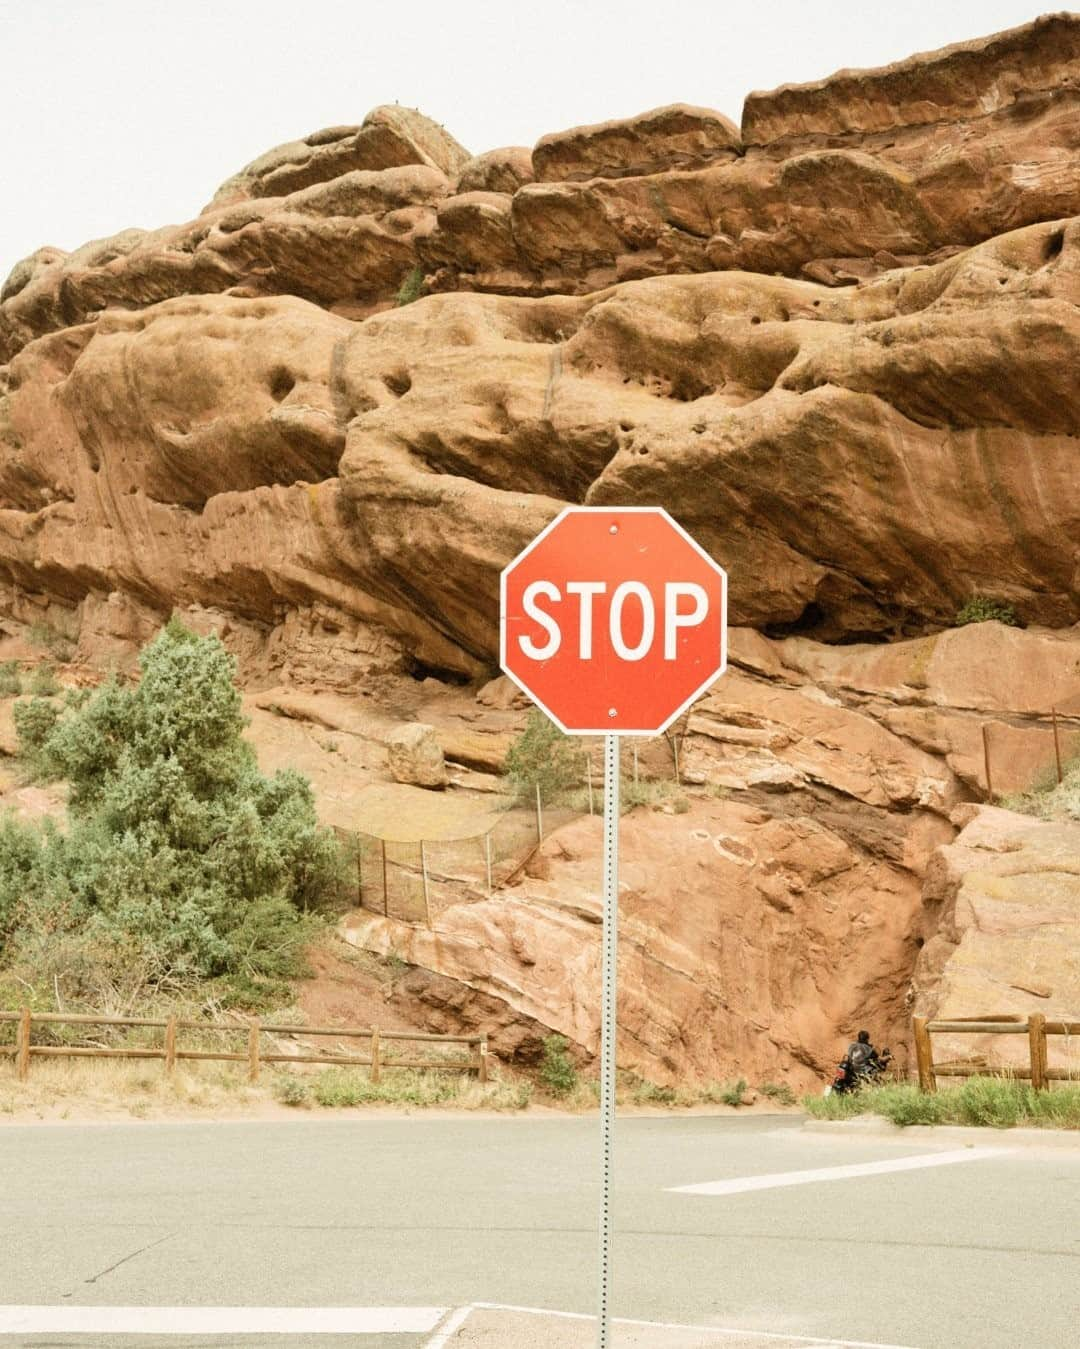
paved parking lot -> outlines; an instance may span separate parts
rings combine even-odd
[[[595,1284],[598,1130],[594,1119],[532,1116],[501,1118],[420,1116],[353,1120],[305,1118],[278,1123],[3,1126],[0,1133],[5,1251],[0,1270],[0,1343],[35,1345],[253,1345],[492,1346],[571,1349],[591,1342]],[[1080,1277],[1080,1150],[1016,1147],[1003,1132],[974,1148],[855,1134],[842,1137],[802,1131],[791,1117],[670,1117],[620,1119],[617,1135],[615,1313],[654,1328],[622,1324],[615,1344],[665,1346],[858,1342],[921,1349],[1057,1349],[1075,1343]],[[571,1313],[554,1318],[478,1304]]]

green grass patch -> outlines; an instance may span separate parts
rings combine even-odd
[[[797,1099],[790,1086],[785,1083],[766,1082],[759,1085],[758,1090],[763,1097],[785,1106],[793,1106],[797,1103]]]
[[[945,1124],[1003,1128],[1022,1126],[1067,1129],[1080,1128],[1080,1083],[1055,1084],[1050,1091],[1035,1091],[1026,1083],[1007,1078],[971,1077],[958,1086],[932,1094],[922,1094],[914,1084],[892,1084],[870,1087],[852,1094],[804,1097],[803,1105],[812,1118],[839,1120],[867,1114],[879,1115],[900,1126]]]

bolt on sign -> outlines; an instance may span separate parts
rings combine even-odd
[[[566,734],[603,735],[605,760],[601,1036],[601,1155],[599,1245],[598,1349],[609,1349],[612,1247],[611,1191],[615,1105],[619,770],[619,736],[661,734],[726,668],[727,573],[661,508],[569,508],[563,511],[501,574],[500,667]]]
[[[651,735],[661,733],[724,671],[726,642],[726,574],[662,508],[567,508],[502,573],[501,667],[563,731],[573,734]]]

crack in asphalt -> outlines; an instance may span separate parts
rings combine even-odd
[[[84,1285],[93,1285],[100,1279],[149,1250],[177,1236],[177,1232],[170,1232],[161,1237],[126,1255],[109,1266],[95,1274],[83,1280]],[[72,1297],[73,1291],[62,1294],[63,1297]]]

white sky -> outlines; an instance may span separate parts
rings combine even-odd
[[[1045,9],[1034,0],[664,0],[395,0],[0,0],[0,281],[17,259],[46,243],[69,249],[130,226],[153,227],[194,217],[222,180],[267,148],[324,126],[360,122],[370,107],[397,100],[437,119],[473,152],[511,144],[531,145],[544,133],[680,101],[716,108],[738,122],[745,93],[823,77],[840,68],[877,65],[1029,21]]]

